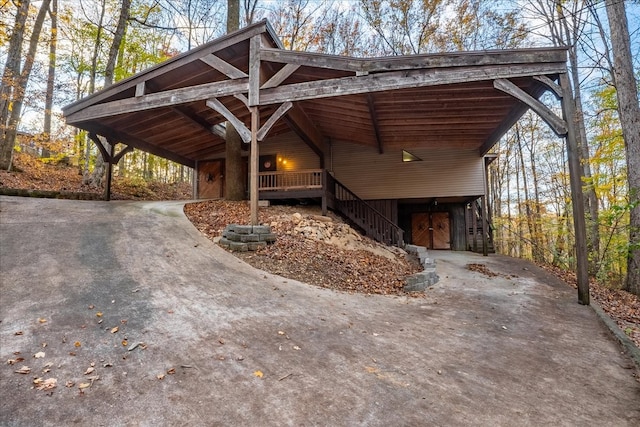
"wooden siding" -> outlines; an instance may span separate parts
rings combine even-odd
[[[287,162],[278,162],[278,171],[291,171],[295,170],[320,169],[320,159],[317,154],[294,133],[290,132],[271,138],[269,138],[259,144],[260,155],[277,155]]]
[[[441,150],[412,148],[408,150],[423,161],[402,162],[402,150],[389,150],[380,155],[375,148],[350,143],[336,142],[332,144],[332,168],[335,176],[362,199],[395,199],[482,195],[484,191],[483,170],[483,160],[476,150]]]

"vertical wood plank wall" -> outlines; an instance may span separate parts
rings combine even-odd
[[[313,169],[320,169],[320,160],[316,153],[309,148],[295,133],[292,132],[271,138],[268,138],[259,144],[260,155],[276,154],[287,160],[287,164],[278,163],[278,171]]]

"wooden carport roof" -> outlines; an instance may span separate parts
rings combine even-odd
[[[324,160],[328,143],[353,142],[380,150],[415,147],[462,148],[476,149],[483,156],[530,107],[560,136],[566,136],[575,232],[579,302],[589,304],[585,221],[578,149],[572,122],[573,110],[571,89],[566,72],[566,48],[556,48],[471,52],[364,59],[288,51],[283,48],[267,21],[262,21],[175,57],[63,108],[67,123],[89,131],[110,166],[132,146],[193,167],[200,161],[223,156],[225,145],[220,123],[231,121],[245,142],[251,142],[250,187],[251,225],[258,225],[258,142],[266,136],[293,130]],[[538,100],[547,89],[562,100],[562,118]],[[121,142],[129,147],[118,154],[107,152],[98,139],[99,134],[112,143]]]
[[[249,106],[258,106],[261,127],[273,118],[258,139],[293,130],[322,157],[328,140],[334,143],[345,141],[372,147],[380,151],[420,147],[477,149],[480,156],[486,153],[544,91],[554,87],[558,74],[566,72],[566,52],[564,48],[506,50],[403,56],[365,59],[289,51],[283,48],[267,21],[262,21],[175,57],[63,108],[67,123],[104,137],[108,140],[144,150],[192,167],[199,161],[223,157],[225,149],[223,122],[235,119],[245,143],[251,139],[251,115]],[[557,122],[558,132],[567,132]],[[525,103],[518,99],[516,95],[524,96]]]

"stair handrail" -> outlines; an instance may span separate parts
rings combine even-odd
[[[337,187],[349,197],[348,201],[354,201],[364,208],[370,214],[375,217],[376,221],[367,225],[375,228],[376,233],[370,237],[383,243],[399,247],[404,247],[404,242],[403,237],[404,231],[392,221],[368,203],[362,199],[327,171],[325,171],[325,175],[326,189],[333,197],[337,209],[343,214],[353,221],[357,223],[360,218],[356,218],[351,216],[346,209],[342,209],[341,203],[345,201],[340,199],[337,194]],[[372,235],[363,225],[357,224],[363,228],[366,235]]]

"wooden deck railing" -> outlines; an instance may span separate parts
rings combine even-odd
[[[404,247],[404,242],[403,237],[404,231],[384,215],[363,200],[328,173],[326,179],[328,192],[333,194],[333,201],[334,209],[341,213],[363,230],[366,235],[381,243],[394,246]]]
[[[258,174],[259,182],[258,187],[259,191],[281,191],[307,189],[319,189],[323,188],[323,169],[308,169],[310,170],[286,171],[262,172]]]
[[[321,196],[323,205],[323,212],[325,212],[328,205],[363,230],[366,235],[382,243],[400,247],[404,247],[403,230],[386,217],[347,188],[326,171],[322,169],[308,169],[310,170],[262,172],[258,174],[258,188],[264,197],[275,196],[279,198],[295,197],[308,197],[311,192],[315,198]]]

